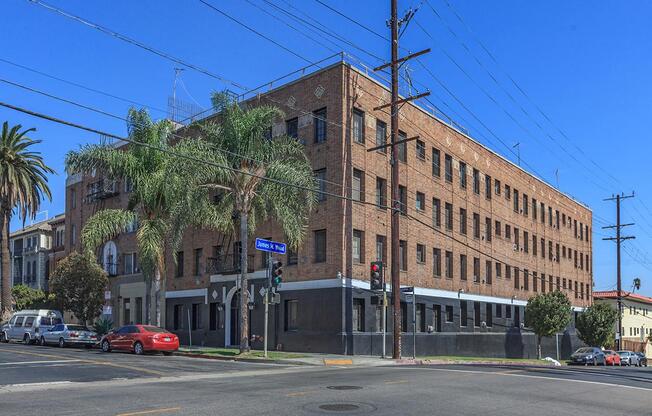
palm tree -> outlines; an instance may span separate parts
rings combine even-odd
[[[204,123],[200,125],[200,138],[183,140],[174,150],[195,156],[198,164],[188,164],[186,159],[178,169],[185,171],[187,190],[192,196],[186,199],[200,205],[203,213],[191,215],[196,220],[205,215],[201,221],[225,233],[231,233],[239,229],[241,248],[239,269],[240,273],[240,352],[249,351],[248,327],[248,292],[247,288],[248,252],[248,237],[255,232],[257,225],[271,218],[280,224],[290,245],[296,249],[305,236],[309,214],[316,201],[316,184],[311,166],[304,151],[304,147],[296,139],[286,136],[272,138],[270,133],[273,122],[284,116],[279,109],[269,106],[246,108],[230,100],[225,94],[217,93],[212,96],[213,105],[219,114],[217,122]],[[217,193],[218,197],[212,200],[214,209],[208,209],[203,201],[210,200]],[[180,222],[194,209],[185,207]]]
[[[48,184],[47,175],[55,172],[45,164],[40,153],[30,150],[31,146],[41,143],[41,140],[32,140],[26,135],[36,130],[34,128],[21,131],[22,125],[16,125],[9,129],[9,123],[4,121],[0,138],[0,211],[1,247],[0,254],[2,258],[0,271],[2,276],[0,303],[2,308],[0,317],[5,317],[11,310],[11,274],[9,244],[9,231],[12,214],[16,211],[23,220],[29,217],[33,218],[40,208],[41,201],[45,197],[51,200],[51,194]]]
[[[107,209],[99,211],[90,218],[82,230],[81,240],[84,248],[93,251],[109,240],[124,232],[127,227],[135,222],[138,226],[136,237],[140,264],[146,286],[146,322],[151,325],[151,303],[152,283],[155,282],[155,323],[160,327],[160,293],[165,277],[165,255],[170,229],[170,214],[174,205],[176,188],[180,184],[167,175],[170,158],[169,152],[172,146],[170,139],[172,125],[169,121],[153,122],[146,111],[131,109],[128,116],[129,138],[147,145],[132,144],[124,148],[117,148],[111,145],[85,145],[78,151],[70,151],[66,158],[66,165],[69,172],[79,172],[88,173],[96,170],[103,173],[110,180],[122,179],[132,181],[133,187],[127,209]]]

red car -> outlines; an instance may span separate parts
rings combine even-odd
[[[605,359],[605,365],[609,365],[613,366],[618,365],[622,365],[621,363],[621,359],[619,354],[612,350],[606,350],[604,351]]]
[[[104,336],[100,342],[101,350],[108,353],[112,350],[122,350],[133,351],[135,354],[140,355],[149,351],[161,351],[165,355],[170,355],[179,348],[179,340],[177,336],[164,329],[158,327],[147,325],[126,325]]]

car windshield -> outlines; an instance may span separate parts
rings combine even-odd
[[[594,349],[585,347],[586,348],[581,348],[576,351],[576,353],[590,353],[594,351],[592,350]]]
[[[88,331],[90,330],[86,327],[81,325],[67,325],[68,330],[75,331]]]
[[[614,354],[614,351],[610,350],[605,350],[604,353],[608,355],[613,354]]]
[[[627,351],[618,351],[617,353],[621,355],[626,355],[630,353]]]
[[[170,332],[166,330],[158,327],[152,326],[143,326],[143,330],[148,331],[146,332],[163,333],[167,333]]]

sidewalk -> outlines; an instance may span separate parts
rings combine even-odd
[[[264,357],[263,351],[253,350],[249,353],[240,355],[238,349],[203,347],[192,347],[182,346],[176,355],[198,358],[234,361],[274,363],[279,364],[325,366],[363,366],[367,367],[376,366],[409,365],[499,365],[522,366],[526,365],[547,366],[554,366],[554,362],[532,359],[511,359],[480,357],[434,356],[412,358],[410,357],[394,360],[390,358],[381,358],[377,356],[345,355],[313,353],[300,353],[276,351],[268,351],[268,358]]]

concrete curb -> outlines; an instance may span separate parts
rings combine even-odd
[[[185,352],[178,351],[173,353],[173,355],[178,356],[182,356],[192,358],[209,359],[213,360],[242,362],[257,363],[272,364],[299,365],[316,365],[309,363],[300,361],[296,362],[291,360],[279,359],[279,360],[260,358],[234,357],[223,356],[208,354]]]

